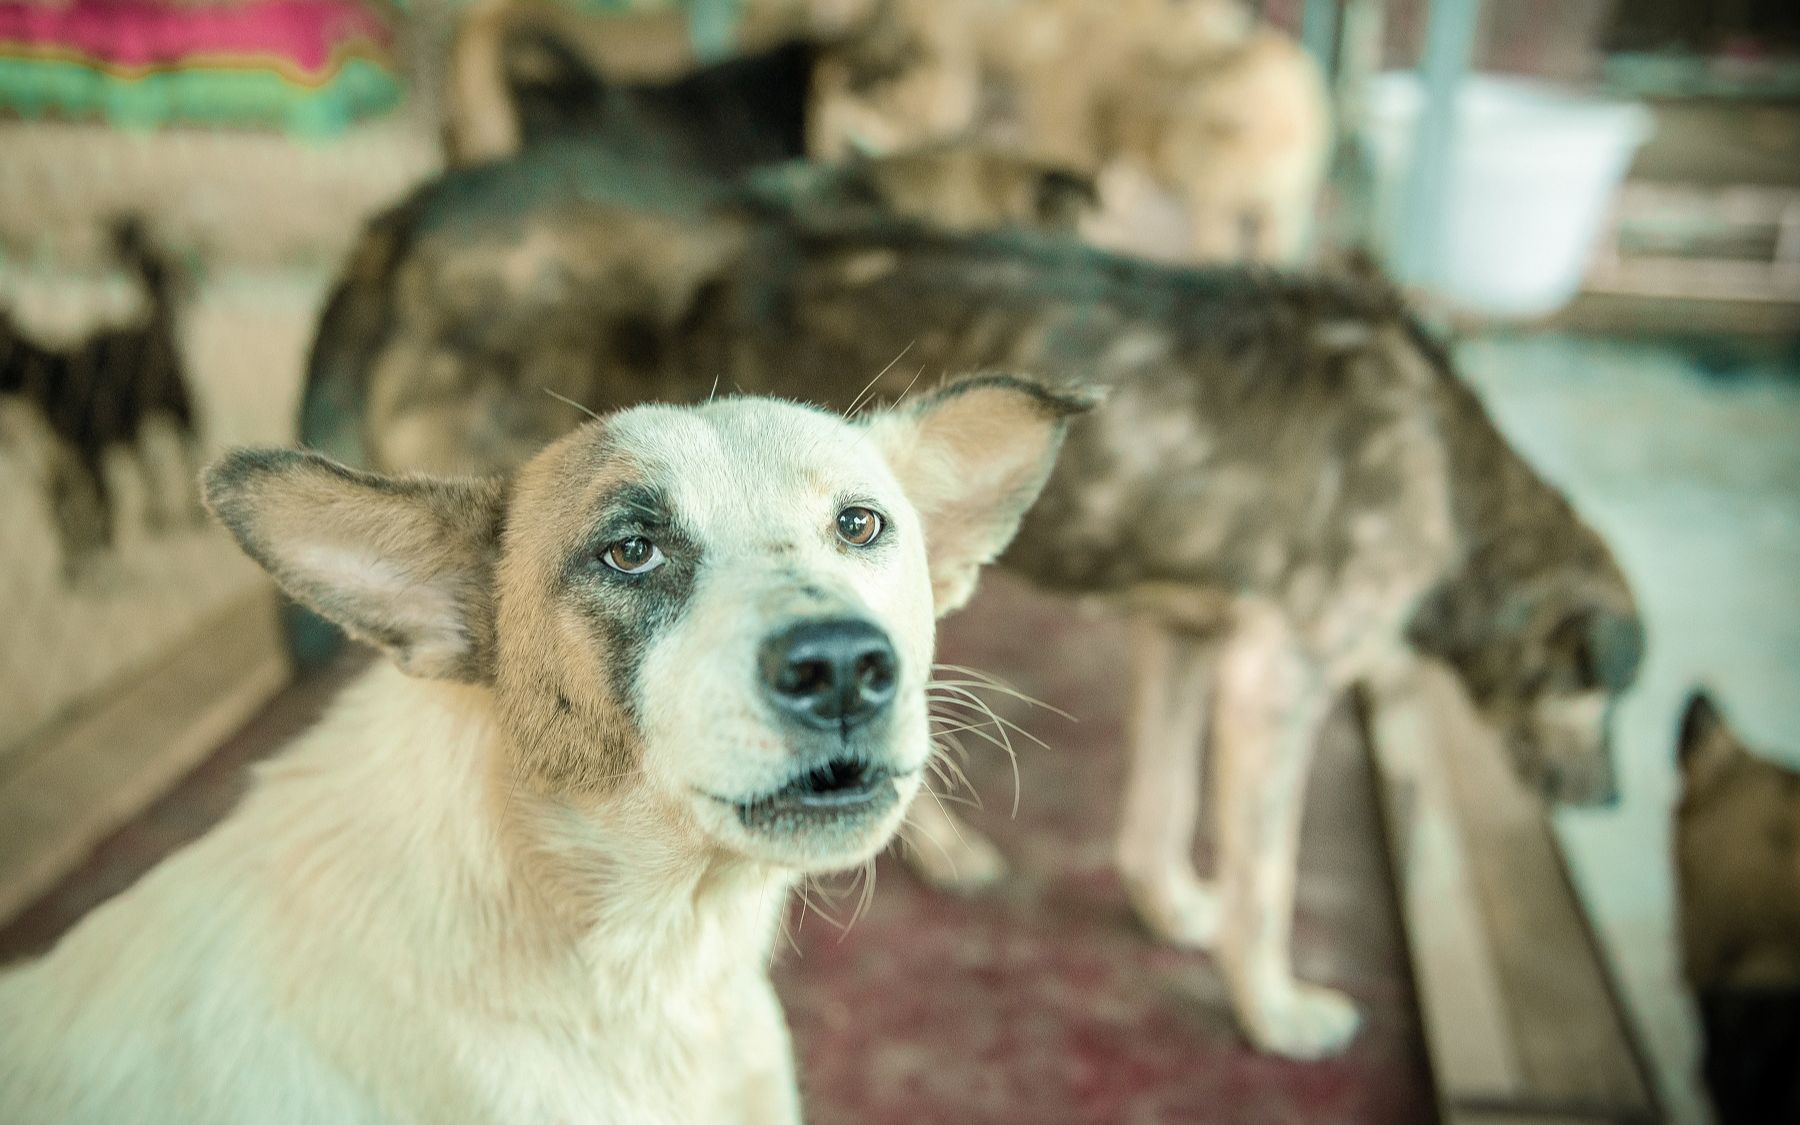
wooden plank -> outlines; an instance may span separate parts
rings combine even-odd
[[[1424,703],[1436,718],[1457,816],[1468,841],[1471,870],[1513,1023],[1513,1032],[1528,1087],[1535,1103],[1576,1108],[1578,1112],[1609,1113],[1617,1120],[1654,1120],[1655,1104],[1596,943],[1568,877],[1542,802],[1519,783],[1495,737],[1475,718],[1460,689],[1443,669],[1433,668],[1423,678]]]
[[[8,918],[49,888],[84,858],[90,849],[185,774],[290,680],[291,670],[279,628],[273,591],[264,589],[238,601],[205,622],[151,672],[107,694],[104,699],[21,750],[0,786],[0,919]]]
[[[1381,781],[1384,813],[1443,1119],[1454,1122],[1651,1122],[1660,1116],[1596,943],[1574,894],[1542,804],[1516,780],[1495,737],[1481,724],[1447,669],[1425,665],[1405,690],[1395,690],[1367,709],[1366,726]]]
[[[1614,1125],[1615,1118],[1608,1116],[1595,1117],[1552,1111],[1539,1112],[1526,1109],[1476,1109],[1454,1108],[1443,1116],[1443,1125]]]
[[[1380,800],[1419,1002],[1440,1103],[1447,1121],[1449,1106],[1462,1099],[1514,1099],[1525,1093],[1522,1069],[1512,1037],[1510,1017],[1481,913],[1473,894],[1467,847],[1455,818],[1448,774],[1437,751],[1436,724],[1415,693],[1394,693],[1363,708],[1369,744],[1379,778]]]

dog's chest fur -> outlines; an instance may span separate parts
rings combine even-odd
[[[578,866],[570,858],[595,842],[550,831],[519,836],[488,782],[491,723],[479,690],[419,684],[385,668],[371,674],[301,747],[272,765],[241,811],[72,933],[49,957],[0,978],[0,1120],[130,1120],[146,1106],[207,1107],[194,1121],[332,1122],[725,1121],[737,1061],[760,1049],[733,1036],[773,998],[763,974],[786,886],[677,885],[611,843]],[[607,862],[633,872],[610,903],[575,889],[603,877]]]

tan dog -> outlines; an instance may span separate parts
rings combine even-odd
[[[673,87],[710,68],[696,49],[691,14],[669,5],[612,13],[589,11],[555,0],[482,0],[459,17],[452,48],[443,120],[447,163],[458,166],[499,159],[515,153],[528,142],[532,126],[520,98],[521,88],[575,78],[575,84],[546,92],[579,103],[604,90]],[[809,70],[815,53],[806,45],[837,39],[867,20],[876,0],[748,0],[740,9],[725,59],[711,60],[711,69],[730,70],[739,57],[802,55]],[[568,107],[589,126],[606,126],[592,104]],[[799,73],[793,127],[797,135],[809,74]]]
[[[1255,23],[1237,0],[1007,0],[990,4],[965,4],[952,0],[888,0],[857,34],[826,52],[816,68],[808,137],[812,155],[832,160],[852,151],[888,153],[955,136],[977,136],[1099,175],[1104,217],[1087,227],[1091,240],[1110,248],[1157,258],[1291,262],[1299,257],[1332,142],[1329,96],[1314,60],[1288,36]],[[1164,197],[1177,203],[1186,232],[1171,247],[1167,226],[1145,221]]]
[[[246,802],[218,828],[87,919],[44,959],[0,979],[0,1120],[10,1122],[793,1122],[799,1117],[787,1032],[766,972],[787,892],[801,876],[867,862],[897,830],[933,751],[926,704],[935,619],[969,597],[979,568],[1002,550],[1050,470],[1066,416],[1087,400],[991,375],[952,384],[909,408],[857,423],[797,405],[744,397],[691,408],[641,407],[606,417],[559,440],[506,479],[388,478],[348,470],[312,453],[238,451],[208,473],[209,505],[292,595],[383,650],[393,661],[351,689],[313,732],[263,770]]]
[[[1333,138],[1329,98],[1315,61],[1288,36],[1252,20],[1238,0],[1019,0],[972,4],[952,0],[756,0],[745,7],[734,61],[696,69],[685,16],[672,12],[598,16],[540,0],[499,0],[473,8],[458,28],[445,129],[453,166],[513,156],[538,135],[559,132],[622,149],[639,143],[649,121],[664,144],[654,155],[729,172],[805,153],[833,163],[852,157],[921,158],[906,168],[908,197],[949,206],[967,195],[971,159],[944,155],[987,150],[984,176],[1007,171],[1016,182],[1050,165],[1099,182],[1100,214],[1085,217],[1081,232],[1096,245],[1157,259],[1295,261],[1300,255]],[[967,229],[966,218],[939,210],[930,215],[951,229]]]

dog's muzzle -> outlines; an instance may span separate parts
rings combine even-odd
[[[845,827],[886,813],[898,799],[895,772],[854,755],[839,755],[797,772],[791,780],[777,790],[736,805],[740,822],[747,828],[766,832],[798,829],[829,824]]]

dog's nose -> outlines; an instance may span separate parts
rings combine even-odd
[[[896,694],[897,657],[886,634],[870,622],[855,618],[803,622],[765,640],[760,655],[760,672],[765,693],[777,709],[797,723],[820,729],[850,729],[882,713]]]

